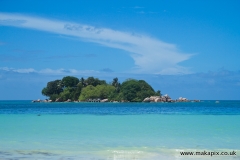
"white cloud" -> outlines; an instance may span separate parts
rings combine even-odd
[[[64,35],[77,37],[84,41],[94,42],[102,45],[108,47],[120,49],[128,52],[130,56],[134,59],[135,65],[136,67],[131,70],[132,72],[139,73],[147,73],[170,74],[187,73],[189,72],[187,68],[178,65],[178,63],[189,59],[193,55],[181,53],[174,44],[166,43],[160,40],[143,35],[139,34],[135,34],[104,28],[97,28],[93,26],[64,21],[60,21],[29,16],[21,15],[0,13],[0,25],[12,26],[16,27],[33,29],[43,31],[60,34]]]
[[[33,68],[30,68],[26,69],[17,69],[12,71],[14,71],[20,73],[29,73],[36,72]]]
[[[84,74],[99,73],[98,71],[92,70],[84,70],[68,69],[52,69],[46,68],[48,69],[44,69],[37,71],[37,72],[41,74],[48,74],[63,75],[75,75]]]
[[[5,67],[1,67],[0,70],[6,71],[10,71],[20,73],[31,73],[36,72],[36,70],[32,68],[22,69],[18,69]]]
[[[43,74],[60,75],[71,75],[88,74],[95,74],[100,73],[99,71],[91,70],[84,70],[68,69],[62,69],[64,68],[57,69],[53,69],[45,68],[47,69],[36,70],[32,68],[23,68],[19,69],[6,67],[0,67],[0,70],[8,72],[23,73],[34,73]]]

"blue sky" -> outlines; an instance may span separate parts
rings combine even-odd
[[[70,2],[58,1],[32,1],[28,0],[16,1],[1,0],[0,5],[0,84],[1,90],[0,99],[33,99],[44,98],[41,94],[41,90],[48,81],[58,79],[68,75],[72,75],[78,78],[92,76],[110,81],[115,77],[119,77],[120,81],[130,78],[143,79],[150,83],[157,90],[161,90],[163,94],[169,94],[172,98],[185,97],[192,99],[240,99],[240,6],[240,1],[236,0],[229,1],[179,1],[96,1],[74,1]]]

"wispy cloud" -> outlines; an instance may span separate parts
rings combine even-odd
[[[94,74],[99,73],[99,71],[91,70],[84,70],[68,69],[51,69],[47,68],[49,69],[45,69],[37,71],[37,73],[44,74],[49,74],[53,75],[51,74],[58,75],[74,75],[89,74]]]
[[[0,71],[10,72],[19,73],[23,73],[21,74],[28,73],[34,73],[43,74],[60,75],[72,75],[89,74],[93,74],[100,73],[99,71],[91,70],[84,70],[68,69],[62,69],[64,68],[56,69],[51,69],[49,68],[38,70],[31,68],[19,68],[21,69],[6,67],[0,67]]]
[[[22,69],[18,69],[5,67],[1,67],[0,70],[9,72],[24,73],[31,73],[38,72],[36,70],[32,68]]]
[[[131,71],[136,73],[146,73],[169,74],[187,73],[189,72],[188,68],[183,67],[179,66],[179,62],[187,60],[193,55],[189,54],[186,54],[179,51],[176,45],[167,43],[155,38],[140,34],[134,34],[126,32],[114,30],[106,28],[99,28],[89,25],[81,24],[70,22],[47,19],[16,14],[12,14],[0,13],[0,25],[12,26],[16,27],[25,28],[43,31],[59,34],[63,35],[76,37],[83,41],[87,41],[97,43],[107,47],[115,48],[123,50],[127,52],[133,58],[135,63],[135,67]]]
[[[113,70],[109,68],[105,68],[101,70],[101,71],[109,73],[113,72]]]

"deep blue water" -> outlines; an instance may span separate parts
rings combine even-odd
[[[220,101],[217,104],[216,101],[187,102],[169,103],[33,103],[30,101],[0,101],[0,114],[82,114],[105,115],[132,115],[147,114],[180,115],[240,115],[240,101]]]

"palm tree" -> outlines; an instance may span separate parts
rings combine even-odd
[[[117,87],[118,83],[118,78],[117,77],[113,79],[112,86]]]
[[[113,79],[112,86],[114,86],[116,88],[116,92],[119,92],[120,90],[120,85],[122,85],[118,82],[118,78],[117,77]]]
[[[83,86],[87,85],[85,83],[85,79],[82,77],[80,80],[80,82],[82,85]]]

